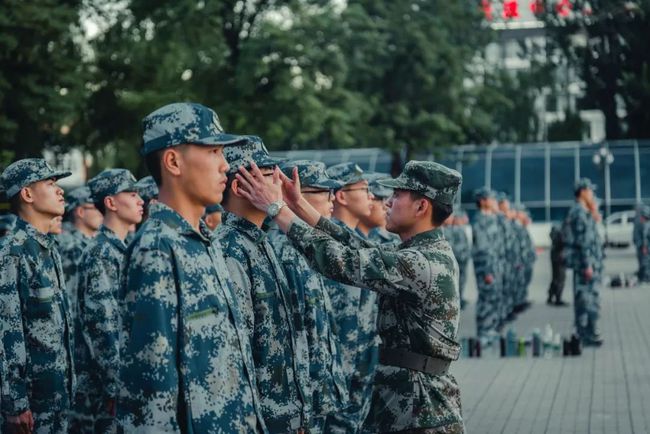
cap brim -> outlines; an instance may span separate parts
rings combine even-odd
[[[249,139],[247,136],[243,136],[230,134],[221,134],[209,137],[201,139],[188,142],[188,144],[192,144],[210,146],[233,146],[242,145],[248,143]]]
[[[327,189],[337,189],[342,188],[344,184],[338,181],[330,179],[325,179],[313,183],[305,184],[302,186],[307,187]]]
[[[415,189],[411,188],[410,188],[398,178],[394,178],[396,179],[389,179],[377,180],[376,183],[382,186],[387,187],[392,189],[396,189],[411,190],[415,191]]]
[[[43,177],[41,180],[53,179],[57,180],[62,179],[68,177],[72,175],[72,172],[68,171],[57,171],[53,172],[48,176]]]

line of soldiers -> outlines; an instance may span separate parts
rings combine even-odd
[[[271,157],[259,137],[225,134],[214,111],[196,103],[174,103],[158,109],[144,119],[142,153],[151,176],[138,182],[126,169],[107,169],[68,195],[68,203],[56,181],[71,174],[52,169],[43,159],[24,159],[7,166],[0,179],[16,219],[13,227],[0,242],[1,406],[3,433],[129,432],[224,433],[355,433],[360,432],[463,433],[459,387],[448,367],[459,355],[459,267],[440,227],[449,216],[462,178],[457,172],[434,162],[409,162],[397,179],[365,173],[355,164],[345,163],[328,168],[316,161],[280,161]],[[67,219],[62,235],[56,234],[63,213]]]
[[[481,188],[474,193],[478,210],[472,223],[473,242],[472,247],[472,255],[478,291],[478,299],[476,309],[477,335],[484,345],[494,344],[494,339],[508,322],[513,321],[518,313],[525,311],[530,305],[528,298],[528,288],[530,284],[536,255],[535,248],[527,228],[530,223],[530,218],[524,208],[515,209],[510,206],[510,201],[505,193],[498,193],[488,188]]]
[[[635,247],[639,266],[637,274],[639,281],[644,282],[650,282],[650,206],[641,203],[636,209],[636,212],[633,229],[633,243]]]

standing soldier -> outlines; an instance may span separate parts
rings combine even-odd
[[[312,269],[304,256],[293,247],[289,240],[273,222],[273,228],[269,233],[271,242],[286,275],[293,295],[297,296],[296,304],[302,308],[298,313],[303,319],[309,347],[309,357],[313,420],[310,433],[323,433],[326,417],[346,409],[348,403],[348,391],[341,359],[340,343],[336,334],[332,304],[322,275]],[[286,176],[292,176],[293,168],[297,167],[301,182],[301,191],[306,200],[327,219],[331,216],[333,209],[333,190],[340,187],[340,183],[329,178],[326,173],[324,164],[316,161],[301,160],[282,164],[282,169]]]
[[[125,241],[131,225],[140,223],[143,213],[143,202],[137,192],[136,180],[127,169],[106,169],[88,182],[96,208],[104,215],[103,225],[82,256],[79,277],[79,323],[82,340],[76,344],[84,347],[84,360],[77,360],[78,389],[76,403],[89,403],[78,410],[87,426],[78,426],[78,432],[105,433],[116,432],[114,416],[118,387],[119,349],[119,317],[118,294],[123,270],[126,247]]]
[[[365,288],[351,286],[345,283],[328,279],[326,283],[331,297],[343,352],[342,356],[350,394],[350,406],[344,411],[329,417],[325,427],[328,432],[356,433],[360,431],[370,407],[373,379],[377,364],[378,350],[377,323],[378,307],[377,294]],[[335,198],[332,222],[351,234],[356,234],[355,229],[362,218],[367,218],[371,212],[372,195],[369,191],[368,181],[364,179],[362,170],[356,163],[342,163],[327,168],[327,175],[344,185],[335,192]]]
[[[500,247],[502,235],[498,220],[494,212],[495,195],[493,191],[487,188],[481,188],[475,194],[478,211],[473,219],[472,230],[473,237],[472,256],[478,290],[478,296],[476,312],[477,336],[486,344],[491,334],[498,332],[501,326],[502,292],[502,277]]]
[[[648,219],[644,216],[647,206],[643,204],[639,204],[636,208],[635,218],[633,228],[633,243],[636,250],[639,267],[637,274],[640,281],[646,280],[650,274],[650,270],[646,270],[644,267],[645,263],[644,258],[647,254],[644,254],[643,247],[644,240],[643,239],[643,233],[645,224]]]
[[[246,139],[224,133],[216,113],[207,107],[192,103],[173,103],[161,108],[145,117],[142,152],[148,169],[160,189],[158,203],[151,204],[148,220],[144,223],[127,249],[124,274],[119,297],[122,325],[120,332],[120,393],[117,404],[118,422],[124,432],[171,433],[253,433],[265,431],[256,392],[252,355],[244,321],[239,310],[220,248],[211,231],[201,220],[207,205],[221,202],[228,166],[223,155],[224,147],[241,145]]]
[[[72,348],[72,327],[60,256],[47,232],[53,218],[64,214],[65,203],[62,189],[56,184],[56,180],[69,176],[70,172],[55,171],[42,159],[22,159],[8,166],[0,177],[0,181],[10,202],[11,210],[17,217],[14,229],[3,241],[0,250],[0,290],[1,334],[4,359],[2,370],[2,392],[1,411],[5,423],[2,432],[13,433],[68,433],[67,413],[70,407],[75,381]]]
[[[463,433],[459,388],[453,376],[448,371],[450,363],[458,357],[460,347],[456,341],[459,319],[459,301],[457,283],[457,265],[450,247],[442,235],[439,227],[452,211],[453,200],[461,181],[461,174],[436,163],[410,161],[397,179],[380,182],[396,190],[389,202],[388,229],[400,235],[403,243],[395,250],[369,242],[324,218],[305,201],[300,192],[300,181],[295,170],[293,181],[282,176],[282,182],[266,183],[256,166],[251,172],[242,170],[238,176],[246,195],[260,210],[271,209],[276,222],[317,271],[348,284],[372,289],[380,294],[379,329],[382,341],[380,361],[374,381],[371,409],[363,427],[370,432],[422,432]],[[283,191],[289,207],[282,201]]]
[[[639,273],[639,280],[643,282],[650,282],[650,206],[644,206],[639,207],[640,235],[640,241],[638,244],[640,270]]]
[[[517,233],[516,239],[519,244],[519,252],[521,259],[522,267],[521,279],[517,287],[517,291],[515,301],[515,306],[518,312],[524,311],[529,308],[531,303],[528,299],[528,291],[532,278],[534,266],[537,256],[532,238],[528,229],[530,222],[530,217],[523,206],[519,209],[514,211],[514,226]]]
[[[576,202],[569,211],[564,223],[563,234],[568,252],[569,266],[573,269],[575,324],[576,330],[585,345],[598,346],[602,345],[603,341],[598,329],[598,322],[600,310],[600,287],[602,276],[603,247],[597,232],[596,222],[590,210],[593,209],[595,187],[588,178],[583,178],[576,183],[575,190]]]
[[[514,320],[515,314],[516,295],[518,291],[518,286],[520,282],[518,275],[523,275],[523,265],[521,256],[519,250],[519,244],[517,240],[517,235],[509,199],[506,193],[502,192],[497,195],[497,209],[495,210],[501,233],[500,253],[501,257],[502,281],[502,294],[501,311],[502,323]]]
[[[565,248],[565,244],[563,239],[562,228],[561,224],[553,224],[550,234],[551,244],[550,254],[552,269],[552,280],[548,292],[547,305],[566,306],[566,302],[562,300],[562,295],[566,278],[566,267],[564,255]]]
[[[445,236],[450,244],[455,257],[458,263],[459,269],[459,290],[461,310],[464,309],[467,303],[463,296],[466,282],[466,273],[467,265],[471,256],[471,247],[465,229],[467,217],[462,211],[457,211],[450,217],[449,224],[443,227]]]
[[[148,210],[149,206],[153,204],[158,200],[159,190],[152,176],[146,176],[137,181],[136,186],[138,190],[138,193],[144,202],[144,213],[142,221],[143,223],[146,219],[148,214]]]
[[[271,182],[274,169],[279,161],[270,157],[263,143],[258,137],[250,136],[247,145],[225,149],[225,156],[230,166],[227,188],[223,203],[225,211],[222,223],[217,229],[216,234],[221,244],[240,307],[246,323],[251,342],[263,417],[270,433],[289,433],[308,428],[310,422],[309,361],[307,339],[301,317],[293,314],[299,309],[295,304],[299,300],[290,293],[286,277],[262,227],[266,214],[260,211],[241,195],[238,181],[233,177],[239,167],[248,167],[253,161],[264,171],[267,181]]]
[[[367,216],[361,215],[356,230],[363,236],[374,242],[383,243],[400,244],[399,236],[386,230],[386,217],[387,209],[386,202],[392,194],[392,189],[379,184],[378,181],[382,179],[390,179],[390,175],[386,174],[371,172],[364,172],[363,178],[367,180],[369,189],[372,195],[371,204],[371,213]]]
[[[73,319],[76,323],[78,278],[79,267],[82,254],[94,236],[102,223],[102,214],[95,208],[88,186],[81,186],[69,192],[66,196],[65,231],[59,238],[59,250],[61,255],[64,274],[66,278],[66,283]]]

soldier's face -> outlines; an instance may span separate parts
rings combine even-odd
[[[48,229],[48,233],[58,235],[62,233],[62,216],[58,216],[53,218],[50,222],[50,224]]]
[[[103,221],[103,216],[92,203],[87,203],[78,207],[75,212],[77,217],[85,226],[94,231],[98,230],[101,225]]]
[[[208,214],[205,215],[204,220],[206,224],[210,229],[214,231],[221,223],[222,221],[222,213],[217,211],[212,213]]]
[[[393,194],[387,203],[388,208],[386,229],[391,232],[399,234],[407,231],[414,225],[417,220],[416,214],[419,204],[419,200],[414,200],[409,191],[403,190],[394,190]]]
[[[388,209],[386,204],[388,200],[373,198],[371,201],[371,212],[369,216],[361,219],[362,222],[367,226],[371,228],[378,227],[385,227],[386,223],[386,217]]]
[[[194,198],[194,200],[204,206],[221,203],[226,186],[227,180],[227,173],[229,166],[223,154],[223,146],[209,146],[185,145],[181,155],[182,169],[182,182],[186,193]]]
[[[27,187],[34,210],[41,214],[48,215],[52,217],[64,215],[65,202],[63,189],[60,188],[53,179],[50,179],[36,182]]]
[[[121,220],[129,224],[137,224],[141,222],[144,214],[144,202],[136,192],[122,192],[112,196],[113,203],[116,213]]]
[[[304,197],[310,205],[324,217],[327,218],[331,217],[333,210],[333,203],[334,197],[330,190],[316,189],[307,187],[302,190]]]
[[[371,210],[371,199],[374,197],[369,193],[368,182],[364,180],[353,184],[348,185],[339,190],[339,193],[342,200],[339,204],[346,207],[350,212],[353,215],[358,218],[370,216]]]

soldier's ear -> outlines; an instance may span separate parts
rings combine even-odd
[[[180,165],[181,153],[175,148],[167,148],[163,153],[161,157],[161,167],[167,172],[173,176],[177,177],[181,175],[181,163]]]
[[[22,201],[29,204],[34,203],[35,199],[34,195],[32,191],[29,186],[27,187],[23,187],[20,191],[19,193],[21,201]]]
[[[239,183],[237,179],[235,177],[232,182],[230,186],[230,192],[235,195],[235,196],[240,198],[243,197],[239,189]]]
[[[115,201],[113,197],[114,196],[106,196],[104,199],[104,205],[106,209],[114,212],[116,211]]]
[[[341,204],[342,205],[348,205],[348,201],[346,200],[345,191],[344,191],[341,189],[340,189],[335,192],[335,202],[337,202]]]

